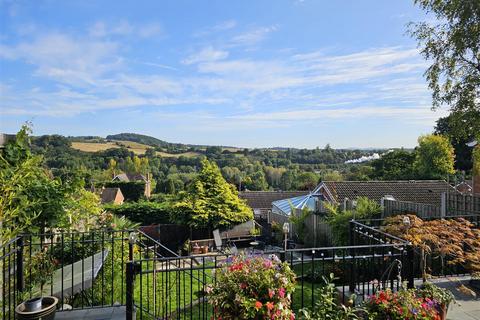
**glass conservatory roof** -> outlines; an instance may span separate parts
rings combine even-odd
[[[315,210],[315,198],[316,196],[310,193],[306,195],[292,198],[279,200],[272,202],[272,205],[279,209],[282,213],[286,215],[290,215],[292,207],[295,209],[302,209],[307,208],[313,211]]]

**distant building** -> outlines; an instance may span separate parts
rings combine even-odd
[[[16,136],[12,134],[6,134],[0,133],[0,149],[4,147],[7,143],[8,142],[14,140]]]
[[[134,182],[138,181],[146,183],[145,184],[145,189],[144,194],[148,199],[151,195],[151,181],[150,174],[147,174],[147,176],[137,173],[120,173],[122,174],[115,175],[112,181],[127,182]]]
[[[120,189],[121,188],[104,188],[102,189],[101,198],[101,203],[104,204],[111,203],[121,205],[124,201],[124,197]]]

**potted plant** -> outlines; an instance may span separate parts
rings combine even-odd
[[[436,302],[437,309],[442,320],[446,319],[448,308],[451,302],[455,302],[454,295],[448,289],[441,288],[430,282],[425,282],[419,290],[419,294],[426,299],[430,299]]]
[[[192,253],[195,254],[200,254],[201,252],[201,248],[198,244],[198,242],[194,242],[194,244],[192,248]]]
[[[393,292],[389,289],[378,292],[368,298],[365,304],[365,308],[369,316],[369,320],[401,319],[406,320],[437,320],[441,318],[438,310],[438,303],[432,299],[423,297],[414,289],[403,289],[397,292]]]
[[[244,320],[251,319],[293,320],[295,316],[291,308],[291,295],[295,288],[295,275],[290,268],[287,263],[280,261],[276,255],[271,255],[268,259],[261,256],[245,256],[240,255],[231,257],[215,274],[215,283],[207,288],[208,301],[213,305],[217,319],[231,320],[238,319]]]
[[[30,279],[27,281],[33,285],[32,289],[34,293],[34,297],[19,304],[15,309],[15,313],[18,319],[29,319],[33,320],[36,319],[49,320],[54,319],[58,300],[56,297],[46,296],[42,296],[43,288],[51,278],[57,263],[49,254],[45,248],[32,256],[31,260],[29,261],[32,268],[32,273],[30,273]]]

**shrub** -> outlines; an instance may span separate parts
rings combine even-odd
[[[301,315],[299,319],[308,320],[326,319],[333,320],[341,320],[358,319],[356,313],[362,311],[359,309],[337,303],[338,299],[338,292],[333,281],[334,281],[334,276],[332,272],[329,277],[330,278],[322,277],[324,284],[316,295],[316,303],[313,310],[304,309],[300,310]],[[349,301],[349,304],[353,304],[353,301]],[[355,298],[353,295],[352,300]]]
[[[118,216],[124,216],[130,220],[144,225],[159,224],[163,224],[170,223],[170,214],[171,206],[167,203],[161,203],[142,201],[137,203],[125,203],[121,206],[115,205],[108,205],[104,208],[108,211]]]
[[[214,306],[217,317],[225,320],[242,319],[266,319],[291,320],[296,317],[291,309],[291,296],[295,287],[295,275],[286,262],[282,263],[275,255],[271,255],[269,259],[258,256],[249,257],[241,256],[234,256],[231,261],[216,272],[216,281],[213,286],[207,288],[209,302]]]
[[[365,197],[359,197],[356,201],[357,203],[355,209],[342,211],[336,206],[328,203],[324,203],[327,213],[326,221],[331,226],[334,237],[334,241],[336,245],[348,245],[349,227],[349,221],[353,219],[368,219],[373,218],[381,212],[381,208],[378,203]]]

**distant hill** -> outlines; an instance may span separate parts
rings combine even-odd
[[[109,135],[105,138],[108,140],[112,140],[127,141],[136,142],[138,143],[155,147],[165,148],[172,145],[172,144],[167,142],[150,136],[132,133],[121,133],[119,134]]]

